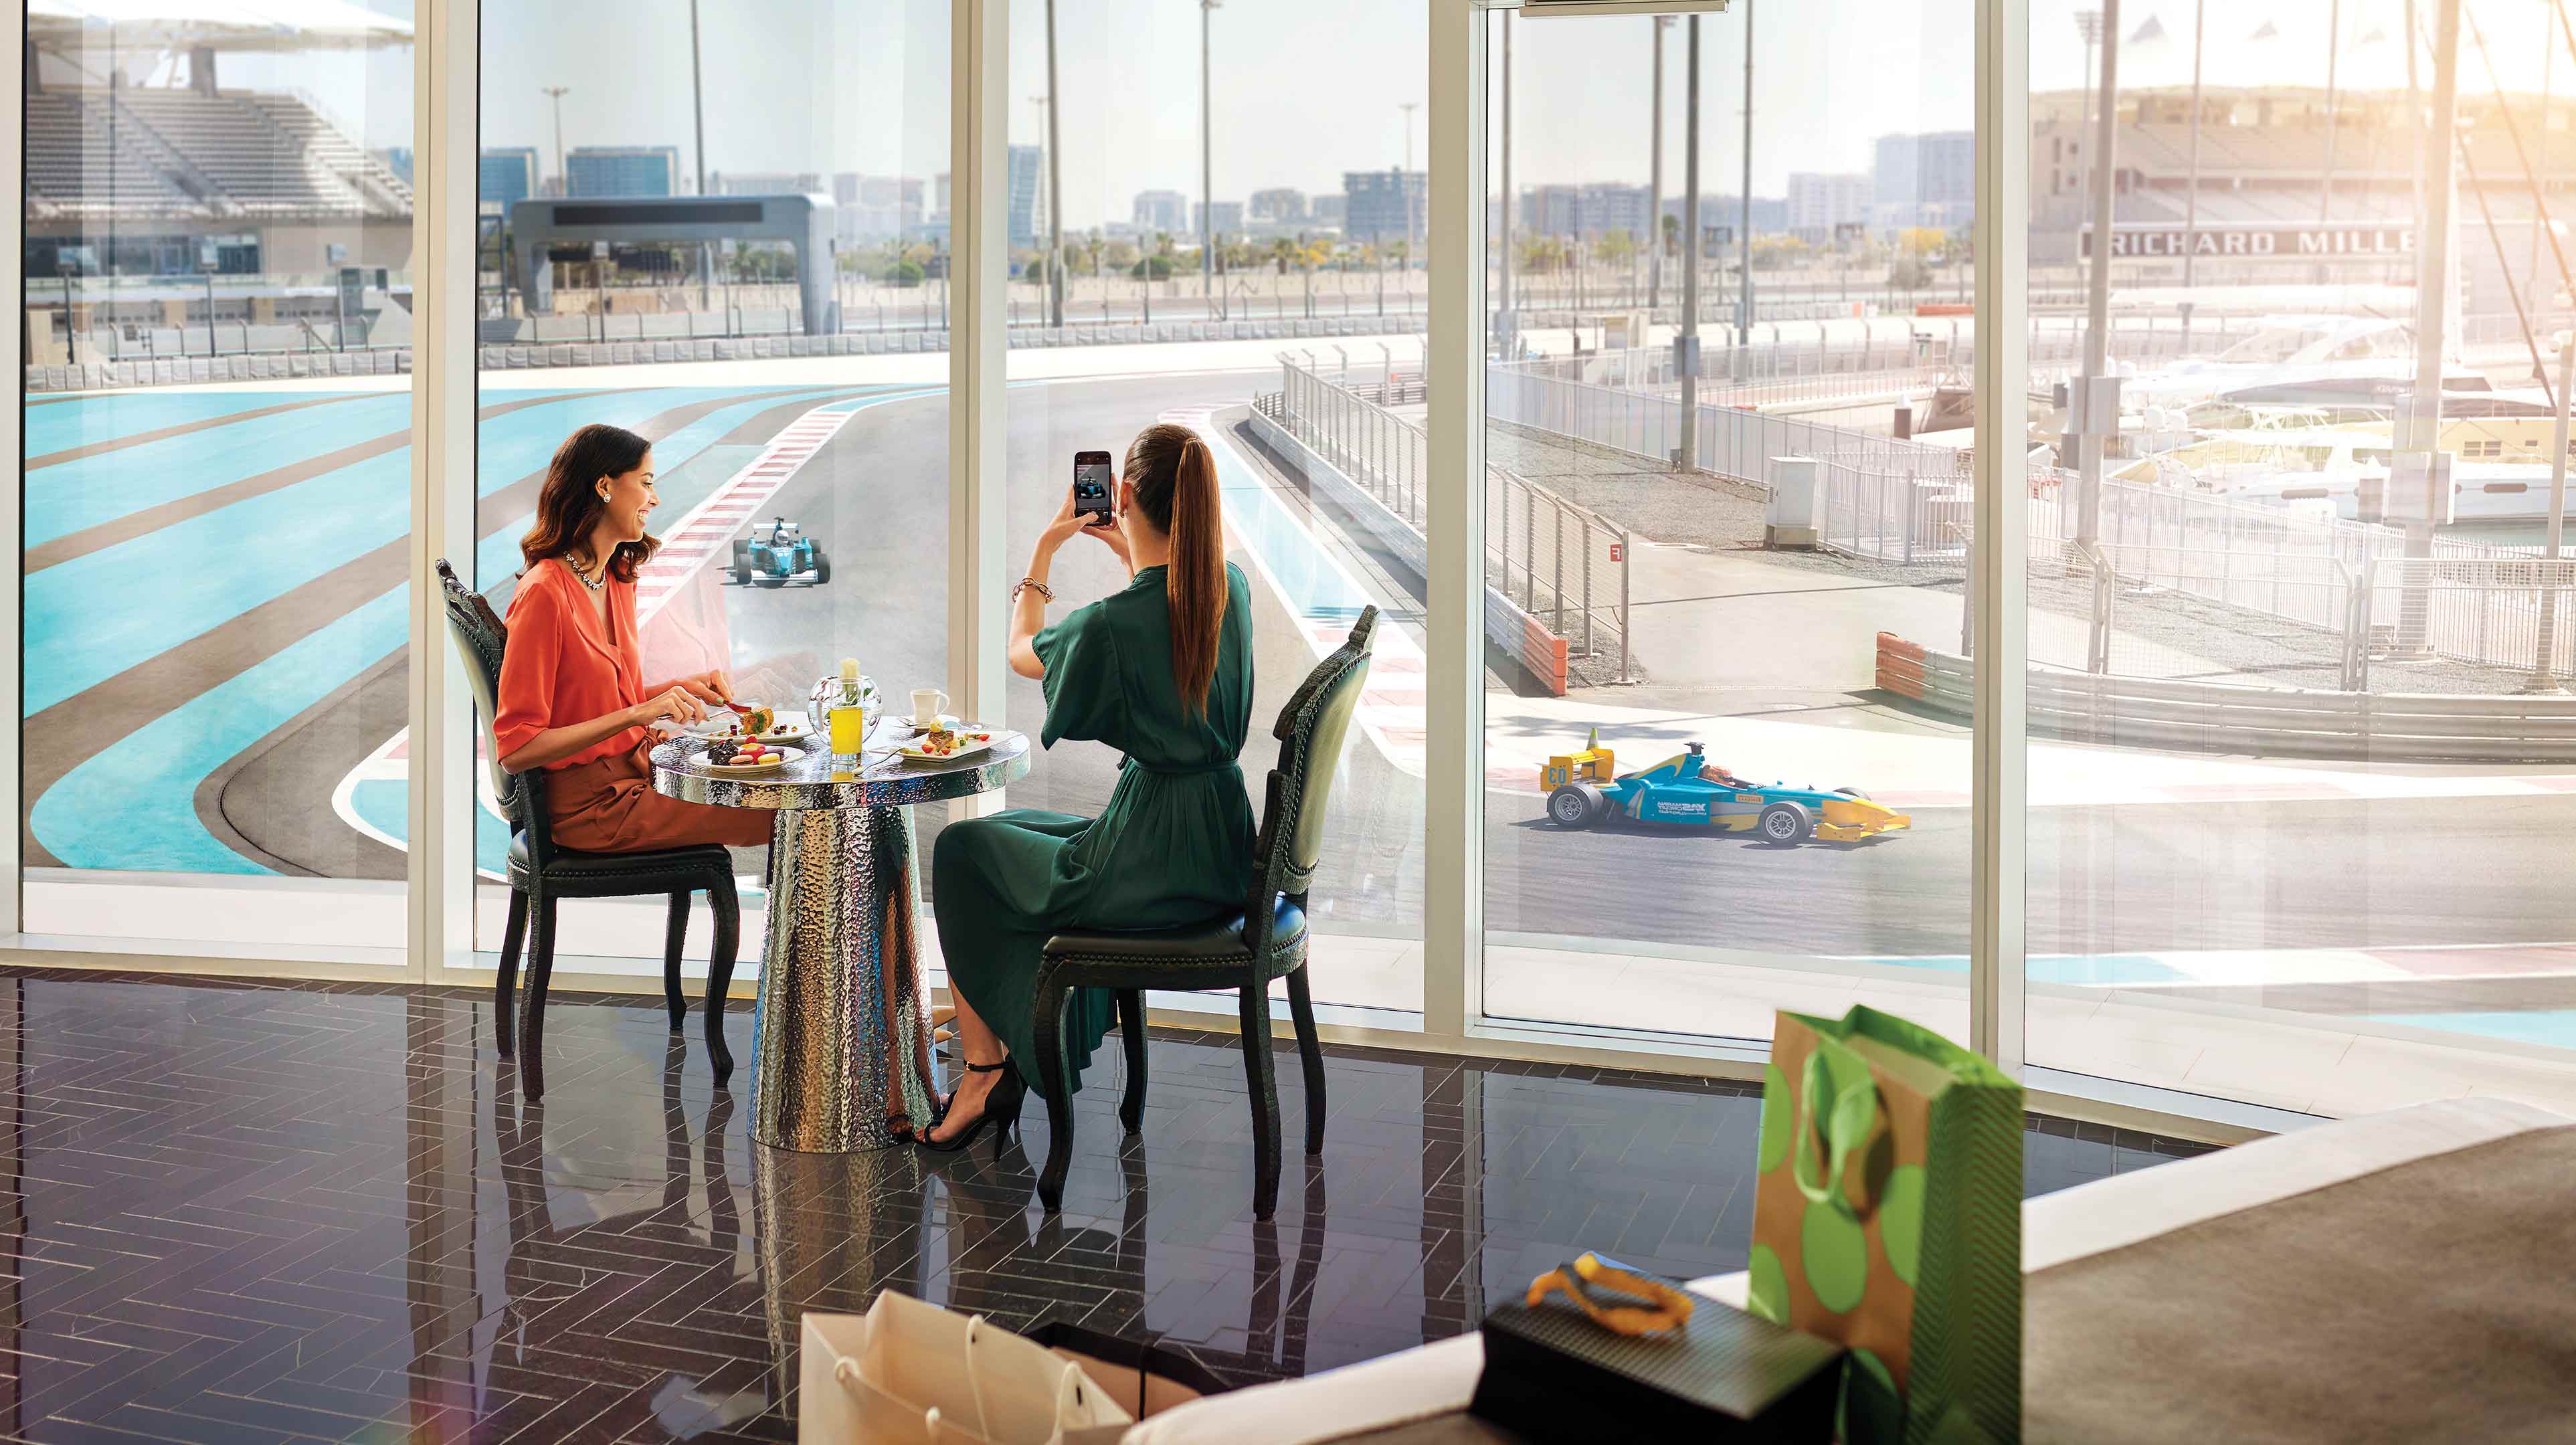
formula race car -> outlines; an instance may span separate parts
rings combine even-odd
[[[801,579],[813,586],[830,582],[831,565],[820,544],[803,535],[800,525],[780,516],[764,527],[756,523],[749,536],[733,541],[732,576],[737,585],[784,586],[788,581]]]
[[[1688,743],[1686,752],[1641,771],[1614,775],[1613,754],[1599,746],[1596,729],[1583,752],[1552,757],[1540,775],[1550,820],[1564,829],[1588,828],[1615,814],[1634,821],[1709,827],[1731,832],[1750,832],[1771,844],[1792,845],[1811,840],[1834,842],[1856,841],[1910,826],[1910,816],[1898,814],[1851,788],[1821,790],[1778,783],[1755,784],[1706,761],[1702,743]]]

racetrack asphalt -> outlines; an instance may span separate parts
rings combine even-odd
[[[31,864],[400,877],[400,855],[348,829],[331,811],[331,788],[401,724],[403,529],[407,397],[144,392],[53,403],[29,411],[28,710],[24,735]],[[2576,815],[2576,796],[2189,802],[2033,809],[2029,837],[2030,949],[2036,953],[2502,944],[2576,939],[2559,857]],[[1830,956],[1938,956],[1966,951],[1970,822],[1965,809],[1923,809],[1910,833],[1856,845],[1772,849],[1737,837],[1618,827],[1576,834],[1543,824],[1536,788],[1488,793],[1489,928]],[[935,391],[861,409],[769,508],[801,521],[833,551],[836,579],[824,588],[729,589],[737,654],[854,652],[895,695],[945,675],[947,406]],[[577,420],[621,419],[672,446],[666,477],[702,454],[711,486],[729,458],[822,402],[883,389],[805,387],[486,393],[477,569],[487,583],[508,573],[547,452]],[[1136,430],[1169,410],[1238,404],[1264,381],[1256,373],[1049,382],[1012,391],[1010,565],[1016,572],[1079,447],[1121,450]],[[1361,744],[1336,796],[1321,921],[1349,931],[1419,936],[1422,784]],[[1261,682],[1246,769],[1256,787],[1271,758],[1265,725],[1313,658],[1287,607],[1254,576]],[[1011,792],[1013,804],[1089,813],[1108,795],[1118,760],[1097,745],[1064,744]],[[1419,602],[1284,478],[1273,479],[1317,537],[1406,614]],[[1056,571],[1067,604],[1117,585],[1109,557],[1075,546]],[[1036,685],[1014,680],[1007,724],[1034,732],[1041,712]]]

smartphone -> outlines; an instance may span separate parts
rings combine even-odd
[[[1114,516],[1113,491],[1114,480],[1113,463],[1110,453],[1103,451],[1078,451],[1075,458],[1074,505],[1077,512],[1094,515],[1100,524],[1107,524]]]

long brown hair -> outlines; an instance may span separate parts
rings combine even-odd
[[[536,521],[519,543],[525,566],[531,569],[547,558],[567,555],[585,542],[605,507],[595,486],[600,479],[625,476],[642,465],[652,443],[633,432],[605,423],[581,426],[564,441],[553,456],[538,498]],[[619,582],[634,582],[639,565],[659,550],[661,542],[648,534],[639,541],[619,544],[605,570]]]
[[[1135,505],[1171,542],[1166,578],[1174,675],[1181,697],[1193,712],[1203,712],[1216,670],[1223,617],[1228,599],[1221,506],[1214,460],[1206,442],[1187,427],[1166,423],[1149,427],[1136,438],[1125,457],[1124,478],[1134,486]]]

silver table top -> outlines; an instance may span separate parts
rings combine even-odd
[[[835,780],[828,748],[816,744],[800,759],[774,772],[751,776],[725,776],[712,773],[699,759],[704,742],[680,738],[656,746],[651,753],[654,787],[658,793],[695,803],[777,811],[841,810],[910,805],[959,798],[999,789],[1028,774],[1030,741],[1025,734],[997,730],[990,748],[969,758],[937,763],[908,761],[890,753],[871,758],[847,780]]]

